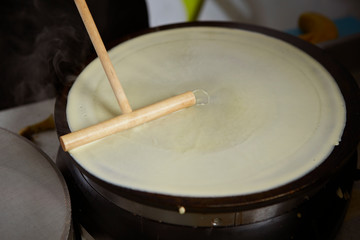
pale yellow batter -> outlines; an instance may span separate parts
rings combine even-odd
[[[80,165],[95,176],[113,184],[139,190],[172,195],[210,197],[241,195],[268,190],[299,178],[321,164],[340,140],[345,123],[346,112],[344,100],[333,78],[319,63],[300,50],[280,40],[253,32],[212,27],[194,27],[162,31],[145,35],[119,45],[110,51],[110,56],[132,107],[136,109],[189,90],[202,89],[208,93],[210,102],[188,108],[154,121],[72,150],[71,155]],[[74,131],[113,117],[121,113],[99,61],[95,60],[81,73],[72,88],[68,98],[67,112],[69,127]]]

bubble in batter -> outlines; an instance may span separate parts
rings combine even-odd
[[[192,92],[194,93],[196,100],[196,105],[204,105],[208,104],[210,100],[210,96],[209,95],[205,90],[201,89],[197,89]]]

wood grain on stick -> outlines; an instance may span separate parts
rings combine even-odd
[[[60,142],[64,151],[68,151],[72,149],[91,142],[105,137],[112,134],[137,126],[149,121],[153,120],[179,110],[193,105],[197,102],[193,92],[189,91],[145,107],[126,114],[123,114],[111,119],[78,131],[76,131],[60,137]]]
[[[121,84],[117,76],[115,71],[100,35],[86,3],[85,0],[74,0],[84,24],[94,47],[103,67],[109,81],[118,103],[123,113],[128,113],[132,112],[132,110],[125,93]]]

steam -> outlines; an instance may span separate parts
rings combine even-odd
[[[12,0],[10,1],[0,1],[0,103],[0,109],[13,106],[36,101],[55,96],[58,90],[73,81],[78,74],[91,59],[96,56],[73,0]],[[88,4],[101,35],[106,45],[126,34],[148,27],[146,5],[144,0],[121,1],[113,0],[100,1],[88,0]]]
[[[23,4],[13,4],[15,7],[10,10],[5,20],[12,28],[2,28],[4,38],[1,43],[1,49],[8,52],[6,59],[1,59],[1,96],[10,99],[14,99],[16,105],[40,100],[55,96],[58,89],[72,81],[84,66],[87,59],[92,53],[89,40],[84,30],[72,1],[59,1],[36,0]],[[10,90],[5,92],[5,88]]]

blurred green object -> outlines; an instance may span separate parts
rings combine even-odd
[[[200,12],[202,6],[204,1],[202,0],[182,0],[185,7],[185,8],[187,15],[187,20],[190,21],[196,21]]]

